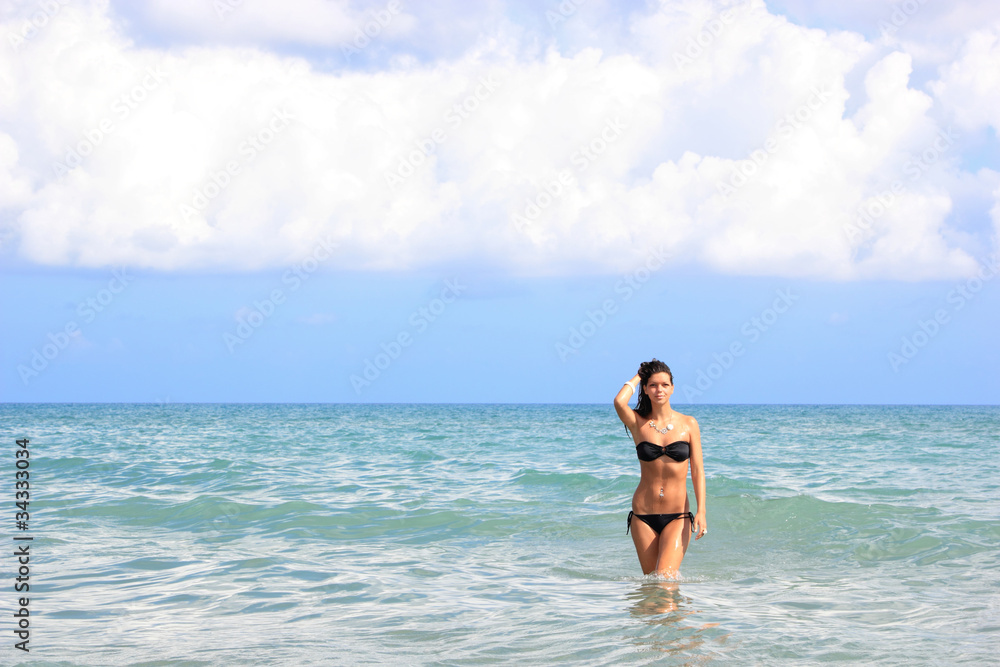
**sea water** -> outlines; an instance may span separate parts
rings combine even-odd
[[[15,557],[5,557],[3,664],[123,665],[345,664],[804,665],[846,662],[881,665],[996,664],[1000,650],[1000,407],[699,405],[676,407],[700,422],[707,480],[707,536],[690,544],[678,583],[642,575],[625,521],[640,472],[634,444],[609,405],[445,405],[5,404],[0,409],[6,443],[7,553],[14,553],[14,537],[30,535],[30,654],[15,649]],[[30,522],[26,531],[15,530],[15,439],[30,439]]]

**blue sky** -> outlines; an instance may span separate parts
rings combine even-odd
[[[1000,354],[997,350],[1000,201],[1000,11],[974,3],[757,2],[371,3],[298,0],[283,4],[245,1],[220,14],[211,3],[149,1],[7,6],[0,15],[0,80],[11,93],[0,106],[0,393],[2,401],[609,402],[644,359],[664,359],[676,373],[675,403],[988,403],[1000,400]]]

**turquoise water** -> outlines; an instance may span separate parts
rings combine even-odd
[[[802,665],[847,662],[882,665],[995,664],[1000,645],[1000,407],[808,406],[678,406],[700,419],[707,476],[709,534],[689,548],[678,584],[643,577],[624,524],[639,472],[634,446],[609,405],[0,405],[11,476],[15,437],[31,438],[32,630],[30,664],[90,665],[383,664]],[[8,629],[0,663],[24,661]],[[10,611],[16,599],[8,584],[0,602]]]

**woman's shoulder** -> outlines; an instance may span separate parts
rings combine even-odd
[[[694,416],[685,414],[675,410],[680,417],[688,426],[693,427],[698,427],[698,422]]]

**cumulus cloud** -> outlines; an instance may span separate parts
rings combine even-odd
[[[988,125],[1000,132],[1000,25],[976,31],[969,35],[959,58],[948,65],[939,79],[931,84],[931,88],[954,116],[955,120],[963,129],[974,130]]]
[[[468,261],[523,275],[628,271],[652,248],[666,246],[676,262],[698,263],[724,273],[806,276],[828,279],[952,277],[972,270],[983,230],[954,231],[952,191],[959,148],[935,114],[935,98],[957,105],[973,90],[983,105],[994,92],[976,80],[997,55],[995,41],[971,39],[961,60],[927,93],[911,86],[912,56],[894,49],[872,59],[874,47],[861,34],[801,27],[753,2],[725,8],[697,0],[684,0],[628,18],[629,51],[526,49],[527,37],[500,30],[485,34],[461,55],[425,64],[404,59],[377,71],[322,71],[308,59],[242,46],[138,48],[107,3],[67,5],[32,36],[0,54],[0,85],[13,92],[0,101],[0,209],[15,213],[0,240],[31,261],[47,265],[100,266],[122,263],[165,270],[254,270],[292,264],[322,241],[337,247],[329,265],[347,269],[401,270]],[[246,37],[267,23],[262,4],[246,3],[242,21],[227,28]],[[358,20],[347,3],[325,3],[315,22],[328,27]],[[209,3],[149,3],[150,8],[182,17]],[[864,66],[863,100],[849,109],[849,76]],[[291,12],[280,29],[307,42],[313,38],[290,23],[312,15]],[[21,19],[9,19],[0,29],[3,34],[21,31]],[[994,122],[975,115],[962,122]]]
[[[950,120],[963,131],[976,132],[985,128],[990,128],[994,141],[1000,134],[1000,20],[993,25],[970,33],[964,41],[959,57],[942,69],[941,77],[930,84],[930,88],[941,102]],[[994,250],[1000,249],[1000,188],[995,185],[1000,179],[1000,174],[997,169],[983,168],[977,176],[984,189],[989,188],[992,192],[993,206],[989,212],[993,223],[992,246]]]

